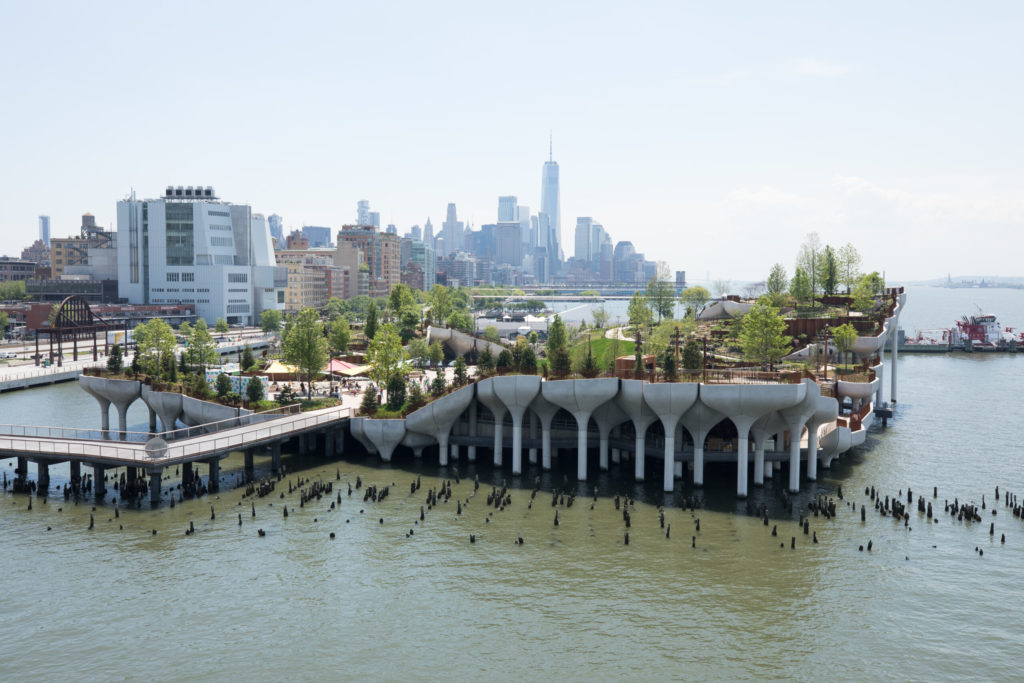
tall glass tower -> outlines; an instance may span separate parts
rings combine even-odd
[[[557,162],[553,161],[552,147],[549,141],[549,160],[544,163],[542,174],[541,207],[541,213],[539,245],[546,247],[552,264],[552,273],[560,270],[557,266],[563,259],[561,247],[560,214],[559,169]]]

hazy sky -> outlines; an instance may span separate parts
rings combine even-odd
[[[1017,3],[732,3],[526,3],[323,3],[285,2],[61,3],[0,1],[0,253],[16,255],[35,238],[38,214],[51,215],[53,236],[76,233],[82,212],[93,212],[101,225],[113,225],[116,201],[134,189],[142,197],[158,196],[166,185],[212,184],[222,198],[283,216],[288,227],[353,222],[359,198],[403,231],[430,218],[438,226],[450,201],[476,226],[496,219],[498,195],[513,194],[536,212],[550,129],[561,170],[563,243],[570,254],[576,216],[592,216],[618,239],[697,278],[758,279],[778,260],[791,270],[798,245],[810,230],[832,244],[856,242],[869,269],[885,270],[890,279],[913,279],[960,273],[1022,275],[1024,110],[1024,5]]]

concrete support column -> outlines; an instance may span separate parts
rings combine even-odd
[[[704,438],[699,438],[694,441],[693,477],[695,486],[703,486],[704,482]]]
[[[544,425],[542,428],[542,469],[546,471],[550,470],[552,466],[551,441],[551,432],[550,425]]]
[[[443,431],[438,437],[439,461],[440,466],[447,466],[449,457],[449,435],[447,431]]]
[[[897,365],[898,359],[897,326],[897,322],[893,321],[894,328],[891,333],[891,350],[890,354],[891,360],[891,378],[890,397],[893,404],[897,404]]]
[[[182,485],[184,486],[188,485],[192,483],[194,478],[193,467],[193,463],[187,462],[182,464]]]
[[[621,451],[617,448],[612,448],[610,453],[611,457],[611,462],[618,465],[621,461]]]
[[[106,490],[104,481],[105,471],[106,468],[102,465],[92,463],[94,492],[98,497],[104,494]]]
[[[521,411],[512,411],[513,425],[512,462],[512,470],[513,474],[522,474],[522,418],[523,416]]]
[[[469,435],[475,438],[478,434],[478,405],[475,400],[470,403],[469,410]],[[476,458],[476,445],[471,445],[467,447],[467,460],[470,462],[475,462]]]
[[[450,443],[450,459],[453,461],[459,461],[459,446],[455,443]]]
[[[774,467],[773,463],[769,461],[763,462],[763,475],[764,479],[771,479],[773,475]]]
[[[109,423],[109,413],[110,401],[96,397],[100,404],[100,411],[101,429],[108,432],[110,428]]]
[[[577,417],[579,424],[578,428],[577,451],[577,477],[579,481],[586,481],[587,475],[587,451],[588,445],[587,441],[588,435],[589,414],[586,419],[581,421]]]
[[[800,476],[800,442],[801,438],[800,427],[798,426],[790,431],[790,462],[789,485],[789,492],[794,493],[799,492]]]
[[[23,479],[27,477],[28,468],[27,463],[27,458],[22,456],[18,456],[16,461],[15,474],[17,478],[21,478]]]
[[[500,467],[503,463],[503,432],[504,410],[500,416],[495,415],[493,445],[493,464]]]
[[[673,424],[670,428],[666,428],[664,455],[663,492],[670,492],[674,490],[675,452],[675,427]]]
[[[875,393],[875,407],[878,408],[882,406],[884,402],[884,370],[885,366],[884,361],[884,345],[878,349],[879,359],[876,369],[876,376],[879,380],[877,389]]]
[[[529,436],[532,444],[536,444],[538,420],[537,416],[530,410],[527,414],[527,418],[529,421]],[[529,463],[532,465],[536,465],[538,461],[538,449],[533,445],[528,452]]]
[[[600,439],[600,445],[599,468],[602,471],[608,471],[609,467],[609,436],[603,434]]]
[[[808,444],[806,472],[806,476],[809,481],[815,481],[817,476],[818,452],[818,425],[813,423],[808,425]]]
[[[152,408],[148,408],[149,432],[157,432],[157,416],[156,412]]]
[[[243,452],[244,454],[244,467],[247,478],[251,478],[254,470],[254,458],[252,449],[247,449]]]
[[[76,479],[81,480],[81,462],[76,460],[70,462],[70,475],[72,480]]]
[[[271,446],[271,468],[273,473],[279,472],[281,468],[281,443],[276,443]]]
[[[764,439],[755,438],[754,446],[755,450],[754,457],[754,486],[762,486],[764,482],[764,452],[765,446]]]
[[[150,500],[152,505],[158,505],[160,501],[161,489],[162,468],[158,468],[154,469],[148,469],[148,473],[150,478]]]
[[[50,486],[49,467],[48,463],[44,462],[37,462],[37,490],[41,495],[45,495]]]
[[[215,491],[219,490],[219,459],[216,458],[208,462],[209,468],[209,483],[208,487],[210,491]]]
[[[130,404],[124,402],[116,404],[116,408],[118,413],[118,429],[122,437],[125,438],[127,430],[127,411]]]
[[[749,448],[749,433],[745,430],[738,433],[737,442],[737,496],[743,498],[747,497],[748,489]]]
[[[634,457],[635,469],[635,480],[639,482],[644,481],[645,471],[645,448],[646,428],[642,430],[637,430],[635,441],[635,453]]]

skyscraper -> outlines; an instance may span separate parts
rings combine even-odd
[[[498,215],[498,222],[511,222],[517,220],[516,213],[517,201],[517,197],[513,196],[499,196]]]
[[[369,213],[369,200],[359,200],[357,203],[357,219],[356,224],[359,226],[364,226],[371,225]]]
[[[50,244],[50,217],[41,215],[39,218],[39,238],[48,248]]]
[[[278,247],[283,249],[285,245],[285,240],[283,230],[283,218],[275,213],[267,217],[267,221],[271,235],[277,242]]]
[[[456,204],[449,203],[447,209],[447,216],[445,221],[442,226],[443,251],[444,256],[463,248],[462,239],[463,224],[457,220]]]
[[[563,258],[561,247],[559,177],[559,168],[557,162],[553,161],[552,149],[549,142],[549,160],[544,163],[542,174],[541,209],[540,232],[538,245],[547,249],[550,256],[551,270],[556,273],[559,269],[558,264]]]

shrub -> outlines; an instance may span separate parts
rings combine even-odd
[[[262,383],[258,377],[251,377],[246,386],[246,398],[250,404],[256,404],[264,399],[264,392]]]
[[[215,380],[215,390],[218,398],[221,399],[225,398],[232,390],[232,386],[230,378],[224,373],[220,373]]]
[[[373,385],[369,385],[365,391],[360,406],[360,415],[373,416],[377,410],[377,393]]]
[[[387,386],[387,394],[388,398],[387,405],[388,410],[396,411],[401,409],[405,403],[406,397],[406,387],[404,378],[400,375],[396,375],[389,380]]]

